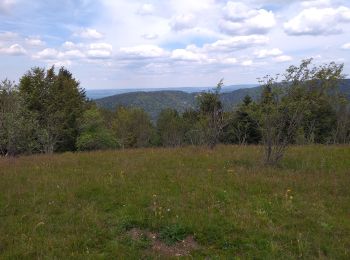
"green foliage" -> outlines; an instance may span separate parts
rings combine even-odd
[[[226,113],[227,121],[228,121],[223,130],[223,134],[220,140],[225,143],[252,144],[258,144],[261,140],[261,134],[258,122],[254,117],[254,115],[258,109],[257,104],[252,100],[250,96],[246,96],[243,101],[243,102],[235,111],[230,113]]]
[[[95,101],[99,106],[108,109],[112,111],[119,107],[130,107],[139,108],[145,111],[150,117],[153,122],[156,122],[157,119],[162,110],[169,108],[176,109],[179,113],[183,113],[186,109],[195,108],[195,95],[191,93],[187,93],[180,91],[156,91],[154,92],[134,92],[116,95],[96,100]]]
[[[259,118],[263,139],[265,146],[266,162],[270,164],[276,164],[283,156],[285,150],[289,144],[296,142],[296,138],[308,140],[308,143],[314,142],[321,143],[329,143],[333,137],[332,134],[337,126],[337,107],[341,104],[343,99],[338,90],[340,83],[345,77],[342,73],[343,65],[332,63],[312,67],[312,59],[302,61],[299,66],[290,66],[287,70],[281,83],[278,83],[278,77],[275,78],[268,76],[261,80],[263,84],[263,91],[259,107],[260,111]],[[304,138],[299,134],[304,133]]]
[[[211,91],[206,92],[202,92],[201,94],[197,96],[197,100],[199,108],[200,121],[199,121],[202,126],[205,142],[209,147],[214,148],[217,143],[219,142],[219,138],[221,134],[223,126],[223,108],[222,103],[220,99],[220,92],[223,85],[223,80],[220,80],[216,88]]]
[[[163,91],[145,92],[134,92],[116,95],[95,100],[98,106],[102,107],[111,111],[120,106],[141,108],[150,115],[152,122],[156,121],[161,111],[168,108],[176,110],[181,114],[188,110],[194,109],[198,106],[197,97],[200,93],[188,93],[180,91],[169,91],[161,90]],[[220,99],[222,102],[223,107],[225,111],[230,111],[234,107],[240,104],[245,96],[249,94],[255,101],[261,96],[261,87],[254,87],[252,88],[239,89],[231,92],[224,92],[220,94]],[[346,86],[343,90],[347,90]]]
[[[161,112],[157,121],[157,129],[159,133],[162,145],[165,146],[178,146],[182,145],[184,141],[185,133],[184,123],[182,118],[176,110],[170,109],[166,109]]]
[[[53,67],[46,71],[40,68],[34,68],[26,73],[20,80],[19,89],[19,94],[23,102],[24,109],[25,109],[36,115],[36,119],[40,125],[40,134],[38,140],[42,147],[42,151],[49,153],[56,151],[60,151],[75,150],[76,141],[79,131],[79,127],[78,123],[83,114],[86,100],[84,91],[79,86],[79,82],[75,80],[70,72],[64,68],[60,68],[57,76]]]
[[[160,237],[166,244],[171,245],[181,241],[185,239],[189,234],[188,230],[186,228],[179,224],[175,224],[173,225],[167,226],[161,229],[160,232]]]
[[[143,110],[135,108],[125,108],[121,107],[116,110],[114,120],[113,118],[112,127],[113,133],[117,140],[119,144],[122,148],[127,148],[146,147],[151,145],[154,134],[154,129],[150,120],[149,116]]]
[[[21,98],[18,94],[17,86],[8,80],[5,80],[0,83],[0,155],[17,155],[22,153],[26,154],[34,152],[39,149],[36,139],[38,138],[38,131],[39,127],[37,122],[33,113],[23,108],[23,102]]]
[[[79,136],[77,139],[77,149],[81,151],[86,150],[95,150],[112,149],[117,147],[117,142],[113,136],[112,132],[106,127],[102,116],[100,112],[96,107],[92,107],[84,112],[83,118],[81,124],[81,131]]]

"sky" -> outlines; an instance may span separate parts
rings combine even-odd
[[[316,64],[328,63],[332,61],[345,64],[344,72],[350,75],[350,0],[310,0],[306,1],[292,0],[245,0],[237,1],[215,0],[64,0],[57,1],[51,0],[0,0],[0,80],[7,78],[16,81],[31,68],[37,66],[47,68],[53,65],[67,67],[86,89],[203,87],[214,86],[223,77],[225,85],[242,84],[256,84],[258,78],[268,74],[282,73],[289,65],[298,65],[302,59],[313,58]]]

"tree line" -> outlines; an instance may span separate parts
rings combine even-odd
[[[247,145],[252,144],[262,144],[265,148],[265,162],[271,164],[278,163],[288,146],[292,144],[344,144],[350,142],[350,115],[349,102],[339,91],[339,82],[344,79],[343,64],[332,63],[315,66],[311,59],[302,61],[299,66],[291,66],[281,75],[267,76],[259,80],[263,89],[260,99],[254,100],[247,95],[241,104],[229,111],[224,111],[220,96],[220,92],[223,85],[222,79],[212,91],[202,92],[197,97],[197,107],[181,113],[173,109],[166,109],[161,112],[156,122],[152,122],[148,114],[140,108],[119,107],[112,111],[97,107],[95,103],[87,98],[79,83],[67,69],[61,67],[56,74],[54,66],[47,70],[40,68],[33,68],[20,78],[18,85],[6,79],[0,83],[0,156],[23,154],[94,150],[161,146],[170,147],[189,145],[206,145],[212,148],[219,143]]]

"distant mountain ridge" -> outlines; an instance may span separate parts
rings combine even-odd
[[[163,90],[159,91],[141,91],[119,94],[94,100],[98,105],[104,108],[112,110],[119,106],[143,108],[151,117],[154,121],[163,109],[170,108],[175,109],[182,113],[187,109],[194,108],[196,107],[196,96],[201,93],[201,91],[192,93],[176,90]],[[260,97],[262,88],[258,86],[259,87],[243,88],[227,92],[227,89],[223,88],[221,95],[221,99],[225,110],[227,111],[232,109],[240,103],[247,94],[256,100]],[[350,101],[350,79],[346,79],[341,83],[339,88],[341,92],[346,95]]]
[[[142,91],[120,94],[95,100],[98,105],[104,108],[112,110],[119,106],[133,107],[142,108],[150,115],[153,120],[156,119],[161,111],[167,108],[175,109],[181,113],[190,108],[194,109],[196,106],[196,96],[202,92],[188,93],[181,91],[166,90],[164,91],[158,91],[146,92]],[[258,98],[261,92],[259,86],[254,88],[241,89],[221,94],[221,98],[223,101],[225,110],[228,110],[239,104],[244,97],[248,94],[254,99]]]
[[[169,91],[181,91],[187,93],[193,93],[205,91],[212,89],[214,87],[180,87],[176,88],[171,87],[173,88],[142,88],[120,89],[86,89],[86,93],[88,98],[93,99],[93,100],[120,94],[130,93],[137,92],[146,92]],[[223,92],[231,92],[238,89],[245,88],[250,88],[258,86],[257,84],[241,84],[239,85],[234,85],[226,86],[223,88]]]

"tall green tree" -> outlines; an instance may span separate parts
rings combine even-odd
[[[219,141],[219,138],[222,132],[223,126],[223,107],[222,103],[220,99],[220,95],[221,89],[223,85],[223,80],[220,80],[215,89],[211,91],[201,93],[197,98],[200,114],[200,121],[203,126],[204,134],[207,143],[210,148],[214,148]]]
[[[86,101],[85,93],[80,87],[79,83],[68,70],[63,67],[59,69],[58,74],[55,73],[55,68],[53,67],[47,70],[40,68],[34,68],[26,73],[20,80],[19,89],[19,93],[24,103],[25,108],[36,115],[36,119],[40,126],[41,132],[39,138],[43,152],[47,153],[51,153],[55,151],[71,151],[76,149],[76,142],[79,132],[79,122],[84,112]]]
[[[254,118],[254,114],[257,109],[257,105],[250,96],[246,96],[243,101],[234,112],[228,113],[228,123],[224,126],[222,140],[225,143],[235,143],[243,145],[246,144],[258,144],[261,140],[261,135],[258,122]]]
[[[39,149],[39,145],[37,141],[39,125],[32,113],[24,108],[23,103],[18,93],[17,86],[12,82],[8,80],[0,81],[0,156],[9,155],[11,156],[23,153],[31,153],[35,152]]]

